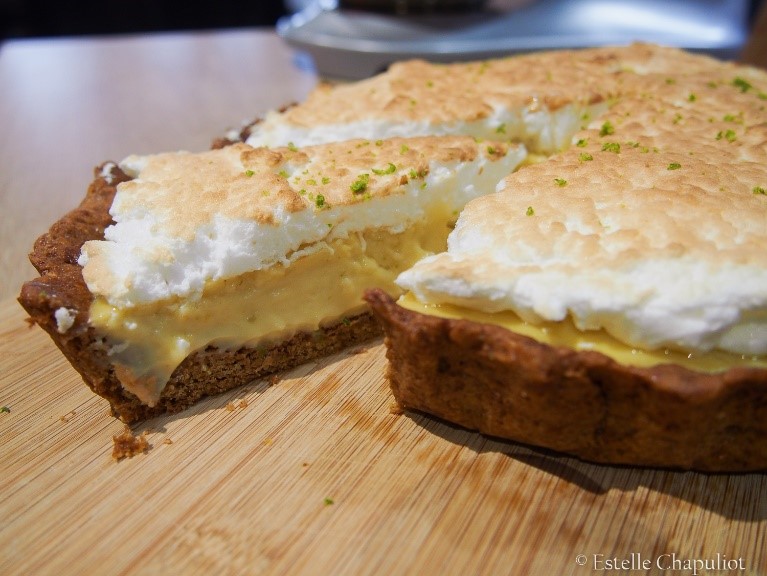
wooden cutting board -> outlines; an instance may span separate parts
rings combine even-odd
[[[123,431],[123,424],[109,416],[106,402],[92,395],[42,331],[28,326],[15,300],[0,302],[0,404],[11,410],[0,412],[0,574],[335,574],[460,574],[587,575],[593,573],[767,575],[767,484],[765,475],[714,475],[596,466],[511,443],[492,440],[420,415],[391,414],[383,345],[378,342],[290,371],[274,382],[263,381],[209,400],[182,414],[155,419],[133,428],[136,434],[145,433],[151,448],[145,453],[118,462],[112,459],[112,437]]]

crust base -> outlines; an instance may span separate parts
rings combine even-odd
[[[500,327],[468,321],[433,317],[401,308],[384,291],[368,291],[365,298],[384,328],[389,363],[387,374],[392,392],[401,409],[423,412],[484,434],[562,452],[590,462],[718,472],[738,472],[767,470],[767,370],[736,368],[720,374],[702,374],[672,364],[643,369],[624,366],[601,354],[545,345]]]

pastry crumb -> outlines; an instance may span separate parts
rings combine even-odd
[[[404,410],[401,405],[397,402],[396,401],[392,401],[389,405],[389,412],[394,415],[399,415],[403,414]]]
[[[71,411],[64,415],[60,417],[60,421],[67,423],[71,421],[76,415],[76,411],[75,410],[71,410]]]
[[[281,378],[279,374],[274,374],[268,378],[268,384],[269,386],[273,386],[279,383],[279,382]]]
[[[146,438],[146,431],[140,435],[134,435],[129,427],[125,426],[124,431],[119,435],[113,437],[113,443],[114,443],[112,455],[113,459],[118,461],[126,458],[130,458],[138,454],[146,452],[151,448]]]
[[[227,403],[225,407],[228,412],[233,412],[237,409],[245,409],[248,405],[248,400],[242,399],[238,401],[231,401]]]

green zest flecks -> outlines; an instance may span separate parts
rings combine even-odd
[[[369,174],[365,173],[358,176],[358,177],[350,186],[351,191],[355,194],[358,194],[362,192],[367,188],[369,181]]]
[[[615,131],[613,124],[609,121],[605,121],[601,127],[599,132],[600,136],[612,135]]]
[[[372,170],[373,173],[377,175],[383,175],[390,174],[394,173],[397,169],[396,165],[392,163],[389,163],[386,168],[382,169],[378,169],[374,168]]]

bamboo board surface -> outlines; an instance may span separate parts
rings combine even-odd
[[[124,426],[109,415],[106,402],[91,393],[41,330],[27,326],[22,309],[12,300],[0,302],[0,403],[11,410],[0,413],[0,574],[461,574],[586,575],[594,573],[641,574],[767,574],[767,484],[765,475],[714,475],[600,466],[481,436],[420,415],[392,415],[381,341],[284,373],[277,382],[260,382],[206,401],[181,414],[159,418],[134,427],[134,433],[146,433],[150,451],[118,462],[111,458],[112,439]]]

